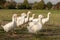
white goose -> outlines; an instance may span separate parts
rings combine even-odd
[[[29,20],[29,14],[32,12],[28,11],[27,16],[25,19],[25,23],[27,23]]]
[[[47,18],[43,18],[42,20],[42,24],[44,24],[49,21],[49,15],[51,14],[50,11],[47,15]]]
[[[29,21],[32,21],[34,18],[35,14],[32,14],[32,17],[29,18]]]
[[[17,26],[21,26],[20,25],[24,24],[26,14],[24,13],[22,13],[21,16],[17,17]]]
[[[40,15],[39,15],[37,19],[38,19],[38,22],[34,23],[35,22],[29,22],[29,26],[27,27],[28,31],[32,33],[36,33],[38,31],[42,29],[42,17],[44,16]]]
[[[17,26],[16,24],[17,18],[17,14],[13,14],[12,18],[12,22],[10,22],[3,26],[4,25],[0,25],[3,27],[4,31],[8,32],[9,31],[13,29]]]

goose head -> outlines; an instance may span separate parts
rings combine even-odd
[[[42,25],[42,21],[43,15],[39,15],[38,17],[39,23],[41,23]]]
[[[52,14],[50,13],[52,12],[48,12],[48,15]]]
[[[39,18],[43,18],[43,15],[40,14],[38,17]]]
[[[28,16],[31,12],[32,11],[28,11],[27,15],[28,13]]]
[[[29,14],[32,12],[28,11],[27,14],[27,18],[29,18]]]
[[[12,21],[16,20],[17,22],[17,14],[13,14],[12,19]]]
[[[32,14],[32,18],[34,18],[35,14]]]
[[[35,16],[35,14],[31,15],[34,16]]]
[[[13,14],[12,18],[13,16],[13,18],[17,18],[17,14]]]
[[[25,17],[26,15],[27,14],[23,13],[20,15]]]

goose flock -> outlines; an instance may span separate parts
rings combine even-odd
[[[12,21],[4,25],[1,25],[4,30],[4,31],[8,32],[11,31],[16,27],[18,27],[22,25],[23,26],[22,24],[24,24],[28,22],[28,26],[26,26],[26,27],[28,31],[28,32],[32,33],[36,33],[41,30],[44,24],[49,21],[49,15],[52,13],[50,12],[49,11],[46,18],[43,18],[43,15],[39,14],[37,18],[34,18],[35,14],[32,14],[32,17],[29,17],[29,15],[31,12],[32,11],[28,11],[26,15],[26,13],[22,13],[21,16],[17,16],[17,14],[13,14],[12,17]]]

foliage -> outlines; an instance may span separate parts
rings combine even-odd
[[[0,9],[4,8],[4,3],[5,5],[6,0],[0,0]]]
[[[60,9],[60,3],[59,1],[56,5],[52,6],[54,5],[50,2],[49,2],[46,4],[45,5],[44,0],[39,1],[41,2],[29,3],[28,0],[24,0],[24,2],[22,3],[17,3],[13,0],[9,1],[4,0],[0,0],[0,9],[4,8],[7,9],[17,9],[15,8],[20,9]]]
[[[25,9],[30,9],[30,6],[27,0],[24,0],[24,1],[21,6],[23,7],[20,8]]]
[[[9,1],[5,3],[4,7],[8,9],[15,9],[16,7],[16,2],[15,1],[9,2]]]
[[[21,3],[18,3],[17,5],[17,9],[21,9]]]
[[[32,7],[32,9],[37,9],[38,7],[37,8],[38,4],[39,3],[35,2]]]
[[[43,0],[41,0],[38,4],[36,1],[32,8],[33,9],[44,9],[45,8],[45,4]]]
[[[53,4],[50,2],[49,1],[46,5],[48,9],[51,9]]]
[[[59,8],[60,10],[60,2],[59,2],[56,4],[58,10]]]
[[[41,0],[38,4],[38,9],[44,9],[45,8],[45,4],[43,0]]]
[[[7,0],[0,0],[0,5],[4,4],[6,1]]]

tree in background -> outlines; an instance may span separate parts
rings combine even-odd
[[[48,9],[51,9],[53,5],[51,2],[48,2],[46,5]]]
[[[38,3],[36,2],[32,5],[32,9],[37,9],[38,7]]]
[[[38,4],[38,9],[44,9],[45,7],[45,5],[44,0],[41,0]]]
[[[17,2],[13,1],[11,3],[10,1],[9,9],[15,9],[16,7],[16,3]]]
[[[10,9],[15,9],[16,7],[16,2],[12,0],[13,1],[7,1],[4,6],[5,8]]]
[[[4,8],[7,9],[9,8],[10,2],[8,1],[4,4]]]
[[[24,0],[24,1],[21,6],[22,6],[22,9],[30,9],[30,6],[27,0]]]
[[[3,8],[6,1],[7,0],[0,0],[0,9]]]
[[[37,3],[36,1],[32,8],[35,9],[44,9],[45,8],[45,4],[43,0],[41,0],[41,1]]]
[[[24,0],[24,2],[22,3],[18,3],[18,4],[13,0],[8,1],[4,0],[0,0],[0,9],[4,8],[7,9],[17,9],[15,8],[20,9],[54,9],[55,11],[55,9],[59,10],[60,8],[60,2],[58,2],[58,3],[54,5],[50,2],[49,2],[46,4],[45,5],[44,0],[42,0],[39,2],[32,3],[28,3],[28,0]]]
[[[21,9],[21,3],[17,3],[16,7],[17,9]]]
[[[56,5],[58,10],[60,9],[60,3],[59,1]]]

